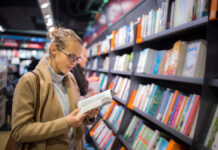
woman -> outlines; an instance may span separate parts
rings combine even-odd
[[[31,143],[31,150],[69,150],[69,143],[68,134],[71,128],[73,129],[74,143],[74,149],[80,150],[83,149],[83,131],[81,125],[93,122],[95,116],[98,112],[98,110],[92,110],[86,114],[75,116],[80,111],[77,108],[77,104],[80,95],[79,90],[74,77],[69,71],[81,60],[82,45],[82,41],[71,29],[59,28],[52,31],[52,38],[49,49],[50,55],[41,59],[39,63],[34,70],[40,76],[40,106],[37,118],[38,122],[33,122],[33,118],[37,91],[36,79],[33,73],[28,73],[21,77],[16,88],[13,101],[12,120],[12,136],[17,142],[24,143]]]

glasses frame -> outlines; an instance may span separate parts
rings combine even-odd
[[[68,58],[68,61],[72,62],[72,63],[76,61],[78,63],[83,59],[80,57],[78,57],[74,54],[69,53],[64,50],[59,48],[59,50],[65,54]],[[72,59],[72,60],[71,61],[71,59]]]

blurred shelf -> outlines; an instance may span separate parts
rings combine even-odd
[[[119,103],[125,106],[126,104],[126,102],[125,101],[121,99],[116,96],[113,96],[113,99]]]
[[[97,70],[100,72],[107,73],[108,71],[109,70],[99,69]]]
[[[119,135],[118,137],[121,142],[126,148],[128,150],[132,150],[131,145],[121,136],[123,135]]]
[[[218,87],[218,79],[210,79],[209,81],[209,85],[214,87]]]
[[[114,52],[121,51],[125,49],[127,49],[133,47],[133,42],[126,44],[113,49],[113,50],[110,51]]]
[[[175,129],[170,127],[170,126],[167,125],[153,117],[140,110],[136,108],[135,107],[132,111],[137,113],[138,114],[143,118],[150,121],[151,122],[156,125],[163,129],[167,132],[171,134],[175,137],[181,141],[182,141],[188,145],[191,146],[193,143],[192,139],[189,137],[181,133]]]
[[[151,74],[137,73],[133,74],[137,77],[140,77],[154,79],[165,80],[179,82],[194,84],[204,85],[203,84],[203,79],[201,78],[184,77],[180,76],[171,76],[165,75]]]
[[[45,49],[29,48],[21,47],[16,47],[4,46],[0,46],[0,49],[10,49],[14,50],[12,49],[23,50],[31,50],[44,51]]]
[[[127,72],[115,71],[110,71],[110,73],[115,74],[122,75],[131,76],[131,72]]]
[[[208,16],[207,16],[200,18],[191,22],[189,22],[185,24],[169,29],[163,31],[144,38],[142,43],[143,43],[154,40],[162,38],[165,38],[172,35],[176,35],[180,33],[184,33],[184,31],[193,30],[191,29],[199,28],[207,24],[208,22]]]

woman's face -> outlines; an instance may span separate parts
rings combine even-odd
[[[55,64],[55,68],[53,68],[56,73],[60,73],[67,74],[75,65],[76,67],[77,61],[69,61],[68,56],[66,53],[67,52],[68,54],[72,54],[78,58],[81,58],[82,49],[82,45],[78,42],[74,40],[69,40],[67,41],[66,41],[65,45],[65,49],[62,50],[64,51],[58,50],[56,47],[57,51],[56,54],[54,58]]]
[[[87,61],[88,61],[87,56],[87,52],[85,46],[83,46],[82,51],[81,58],[82,58],[80,63],[81,67],[85,68]]]

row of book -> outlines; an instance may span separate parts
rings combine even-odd
[[[132,43],[134,39],[134,29],[133,22],[129,22],[131,23],[129,25],[125,25],[120,28],[117,30],[112,31],[111,47],[111,51],[115,48],[125,45],[129,43]]]
[[[171,28],[187,23],[194,20],[205,16],[208,15],[208,10],[209,0],[176,0],[171,3],[170,15],[170,24],[169,22],[170,28]]]
[[[130,79],[119,76],[115,76],[110,84],[108,88],[111,89],[113,89],[116,94],[116,96],[124,101],[126,101],[128,97],[131,80]]]
[[[114,142],[116,137],[115,137],[113,133],[107,126],[101,118],[94,126],[90,132],[90,134],[94,139],[96,142],[100,150],[111,150],[111,148]]]
[[[7,57],[5,55],[1,55],[0,53],[0,89],[3,89],[1,88],[6,87],[7,83],[7,66],[8,62],[7,61]]]
[[[134,115],[127,129],[124,134],[123,138],[128,141],[129,144],[131,145],[132,149],[137,150],[177,150],[175,149],[181,150],[186,148],[172,140],[168,141],[158,130],[153,130],[150,128],[145,124],[143,122],[141,119],[135,116]]]
[[[143,37],[144,38],[151,35],[162,31],[166,29],[166,22],[167,16],[168,4],[167,2],[163,2],[161,8],[159,8],[156,10],[153,9],[148,12],[148,14],[143,14],[141,18],[139,18],[140,22],[137,28],[137,36],[136,41],[137,43],[141,43],[143,41]]]
[[[166,89],[160,86],[155,84],[151,84],[145,85],[139,84],[137,91],[135,90],[132,95],[131,99],[129,103],[131,103],[133,107],[139,109],[147,114],[148,114],[161,121],[167,125],[192,138],[193,137],[197,119],[200,102],[200,96],[195,94],[191,94],[188,96],[185,94],[177,90],[172,90],[168,88]]]
[[[137,66],[136,72],[138,73],[155,74],[168,75],[172,75],[190,77],[203,78],[205,70],[206,56],[206,41],[204,40],[198,40],[194,41],[188,42],[183,41],[179,41],[175,42],[172,49],[168,50],[154,50],[150,48],[147,48],[141,51],[140,54]]]
[[[104,119],[107,119],[109,122],[113,127],[116,131],[118,131],[124,114],[124,108],[120,105],[114,101],[113,100],[112,104],[106,105],[101,108],[100,113],[103,117],[104,115]]]
[[[102,72],[99,76],[100,80],[100,89],[104,91],[106,89],[108,78],[108,76],[103,73]]]
[[[7,56],[8,60],[10,60],[14,58],[25,59],[27,59],[31,57],[35,57],[37,59],[41,59],[44,55],[44,51],[32,50],[21,50],[23,49],[18,50],[14,49],[15,50],[9,50],[1,49],[0,51],[0,55],[4,55]]]
[[[133,52],[130,53],[132,54],[124,54],[120,56],[118,54],[115,58],[115,60],[113,70],[115,71],[128,72],[132,72],[132,66],[133,56]]]

